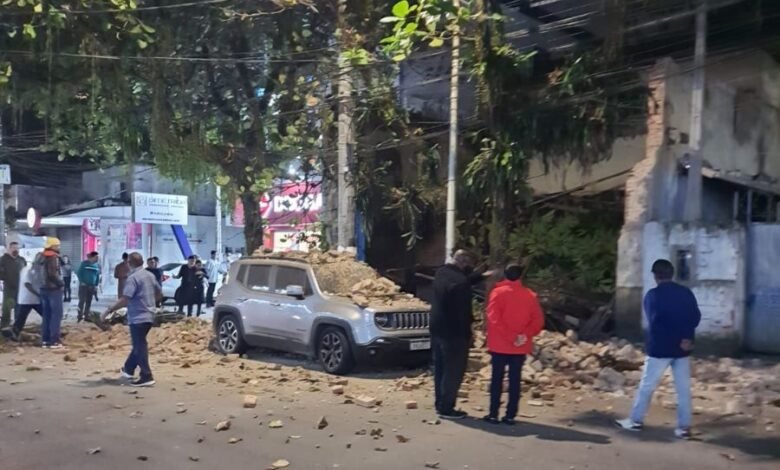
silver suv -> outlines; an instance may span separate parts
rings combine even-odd
[[[418,364],[429,359],[431,344],[428,328],[430,316],[429,309],[410,309],[361,307],[348,298],[329,294],[338,291],[327,286],[330,281],[323,276],[317,277],[317,270],[307,261],[284,258],[264,257],[247,257],[232,263],[228,283],[224,285],[217,299],[213,319],[214,328],[221,351],[228,354],[245,352],[248,347],[261,347],[306,355],[317,360],[329,374],[348,374],[356,364],[388,360]],[[342,284],[353,280],[339,278],[338,282]],[[353,279],[357,283],[364,279]]]

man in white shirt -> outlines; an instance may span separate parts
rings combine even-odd
[[[33,285],[33,276],[31,276],[31,266],[25,266],[20,273],[20,283],[14,316],[14,323],[11,330],[4,330],[2,334],[16,341],[20,341],[21,333],[25,325],[30,312],[34,310],[40,314],[41,310],[41,303],[39,295],[40,286]]]

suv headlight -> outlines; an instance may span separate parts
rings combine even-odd
[[[381,328],[387,327],[388,326],[390,322],[390,318],[388,314],[386,313],[375,313],[374,318],[376,325],[380,327]]]

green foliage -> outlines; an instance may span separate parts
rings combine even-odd
[[[578,216],[567,214],[560,215],[553,210],[535,217],[526,225],[519,227],[510,234],[508,254],[513,258],[523,260],[527,269],[526,278],[550,285],[571,287],[586,292],[608,293],[614,289],[614,275],[617,258],[617,242],[620,230],[619,225],[589,214]]]

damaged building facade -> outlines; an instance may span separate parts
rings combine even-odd
[[[584,171],[575,165],[553,169],[530,183],[538,195],[578,190],[579,194],[621,190],[624,194],[624,223],[618,243],[615,302],[616,329],[619,335],[636,339],[642,334],[644,319],[642,308],[643,295],[655,285],[650,268],[657,258],[669,259],[676,265],[677,281],[690,286],[698,298],[703,317],[699,332],[702,347],[718,354],[730,354],[743,350],[766,353],[780,353],[780,279],[775,268],[780,262],[780,224],[778,206],[780,200],[780,65],[762,51],[744,51],[708,58],[703,116],[701,217],[694,223],[683,222],[690,155],[689,136],[693,75],[692,64],[662,58],[647,74],[649,96],[646,134],[616,140],[610,158]],[[538,163],[532,172],[543,170]]]

